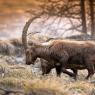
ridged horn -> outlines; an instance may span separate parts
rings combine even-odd
[[[22,43],[24,47],[25,51],[27,48],[27,44],[28,46],[27,39],[27,32],[30,25],[34,20],[41,17],[43,13],[40,14],[35,16],[29,19],[26,23],[23,29],[22,34]]]

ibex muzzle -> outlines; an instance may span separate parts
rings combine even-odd
[[[36,59],[35,53],[32,49],[28,48],[27,50],[26,48],[26,64],[29,65],[34,64],[34,62]]]

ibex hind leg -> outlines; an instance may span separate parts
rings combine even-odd
[[[77,80],[78,70],[72,68],[71,70],[72,70],[74,74],[75,74],[74,79]]]
[[[91,79],[94,74],[94,67],[92,63],[91,65],[90,65],[87,67],[88,73],[87,77],[85,79],[89,80],[88,79],[90,78]]]
[[[75,77],[75,73],[70,72],[63,68],[62,67],[62,72],[70,76],[71,77]]]
[[[70,76],[71,77],[75,77],[75,74],[66,70],[67,62],[68,59],[63,60],[65,59],[61,59],[60,63],[62,64],[62,72]]]

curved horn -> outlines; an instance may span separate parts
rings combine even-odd
[[[27,21],[23,29],[22,36],[22,41],[25,51],[27,47],[27,32],[30,25],[36,18],[40,18],[40,16],[44,13],[42,13],[40,14],[36,16],[35,16]]]

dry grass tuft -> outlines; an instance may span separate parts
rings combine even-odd
[[[21,40],[17,39],[13,39],[11,40],[0,40],[0,54],[9,55],[15,55],[19,53],[20,52],[22,52],[22,48],[21,50],[22,46]]]

